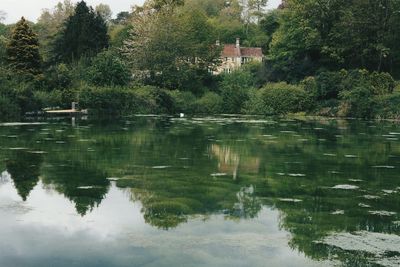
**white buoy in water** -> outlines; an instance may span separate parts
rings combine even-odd
[[[180,113],[180,118],[182,118],[186,115],[184,113]]]

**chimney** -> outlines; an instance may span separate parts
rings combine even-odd
[[[216,46],[220,46],[220,40],[216,40]]]
[[[236,38],[236,48],[240,48],[240,38]]]

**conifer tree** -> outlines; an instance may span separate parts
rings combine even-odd
[[[79,59],[83,56],[93,56],[108,46],[109,38],[107,34],[107,26],[102,16],[94,11],[92,7],[88,7],[84,1],[80,1],[76,6],[74,15],[70,16],[66,21],[64,30],[60,34],[55,44],[54,51],[57,60],[66,61],[68,62]]]
[[[19,22],[16,25],[13,31],[9,42],[6,49],[6,53],[8,62],[13,70],[27,74],[33,75],[35,76],[41,73],[41,59],[39,51],[39,44],[37,35],[34,33],[24,17],[23,16]]]

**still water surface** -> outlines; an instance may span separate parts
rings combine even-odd
[[[362,122],[358,121],[236,118],[230,117],[177,119],[165,117],[135,117],[124,120],[109,122],[78,121],[74,123],[63,121],[33,124],[2,124],[0,128],[0,267],[72,267],[181,266],[400,266],[400,125],[392,123]]]

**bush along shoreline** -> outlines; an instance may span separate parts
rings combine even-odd
[[[88,110],[90,115],[97,116],[126,116],[138,114],[173,114],[184,113],[190,115],[206,115],[229,114],[258,115],[270,116],[279,115],[286,115],[300,113],[304,115],[347,118],[400,120],[400,87],[389,74],[358,70],[331,72],[322,72],[315,76],[309,77],[296,84],[289,84],[284,82],[268,83],[258,88],[246,81],[251,74],[248,68],[220,76],[217,89],[204,91],[200,96],[187,91],[163,89],[153,86],[134,85],[116,86],[98,86],[88,83],[82,83],[76,87],[71,85],[67,87],[49,91],[36,89],[34,83],[20,82],[16,84],[11,81],[7,86],[15,88],[10,95],[0,95],[0,115],[3,120],[13,120],[20,119],[27,111],[31,114],[49,107],[58,108],[70,108],[71,102],[78,102],[80,107]],[[57,76],[62,79],[66,77]]]

